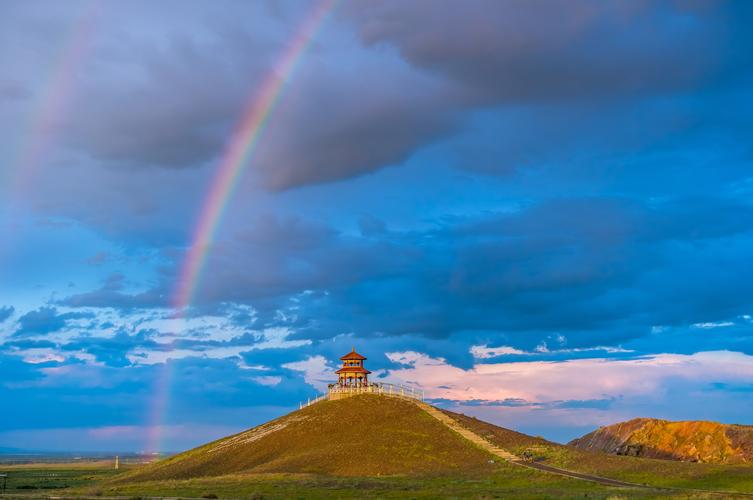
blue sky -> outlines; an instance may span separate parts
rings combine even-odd
[[[218,228],[190,310],[178,321],[172,308],[180,268],[225,146],[244,109],[317,2],[125,2],[5,2],[0,9],[0,379],[0,444],[9,447],[60,450],[146,450],[157,433],[161,449],[177,450],[254,425],[291,410],[331,382],[337,359],[355,344],[378,379],[420,385],[435,402],[515,429],[563,441],[602,425],[637,416],[751,423],[753,380],[753,166],[751,153],[753,97],[753,10],[747,1],[391,1],[342,3],[334,10],[299,63],[250,158]],[[166,397],[159,391],[170,372]]]

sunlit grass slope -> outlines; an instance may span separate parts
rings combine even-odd
[[[323,474],[345,476],[415,475],[442,474],[466,471],[484,473],[494,469],[493,457],[462,438],[409,401],[371,395],[362,395],[341,400],[321,402],[239,434],[222,439],[126,474],[118,481],[142,481],[214,476],[243,472],[264,473],[275,472]]]
[[[587,451],[570,446],[562,445],[495,426],[477,419],[453,412],[444,412],[459,421],[462,425],[501,447],[522,457],[527,451],[532,459],[561,468],[625,481],[654,486],[744,492],[753,493],[753,465],[730,465],[682,462],[656,459],[613,455],[600,452]]]

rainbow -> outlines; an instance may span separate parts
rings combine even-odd
[[[7,184],[9,197],[18,197],[32,182],[36,171],[50,145],[56,124],[64,114],[73,96],[76,73],[83,63],[90,51],[104,2],[90,2],[84,6],[83,11],[73,24],[67,37],[52,65],[47,81],[37,101],[26,139],[20,146],[13,165],[12,176]]]
[[[172,304],[176,334],[181,330],[181,325],[194,296],[215,234],[235,188],[256,147],[270,117],[307,49],[320,30],[329,14],[334,8],[337,0],[321,0],[305,19],[288,46],[256,92],[252,95],[236,128],[230,137],[209,190],[206,196],[185,257],[181,265]],[[164,431],[162,424],[167,411],[172,374],[172,370],[167,359],[157,380],[148,437],[148,451],[160,451],[160,440]]]
[[[232,135],[206,198],[179,276],[173,307],[179,312],[189,306],[198,285],[202,269],[205,263],[215,233],[237,183],[255,149],[269,119],[303,55],[335,4],[335,0],[322,0],[303,24],[296,36],[261,86],[258,92],[251,98],[241,121]]]

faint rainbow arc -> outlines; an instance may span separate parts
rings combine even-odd
[[[73,93],[76,70],[80,68],[91,47],[91,43],[102,11],[103,2],[90,2],[84,11],[72,26],[70,35],[60,51],[51,71],[35,109],[27,137],[20,147],[14,163],[14,169],[8,185],[11,197],[20,195],[31,182],[38,164],[49,145],[56,122],[65,112]]]
[[[198,221],[192,234],[191,244],[181,266],[175,293],[172,302],[176,324],[183,319],[197,288],[212,240],[235,187],[250,159],[271,114],[274,110],[302,57],[336,4],[338,0],[322,0],[305,19],[291,42],[258,90],[249,100],[241,119],[230,138],[202,207]],[[167,359],[157,380],[147,440],[148,451],[160,451],[161,427],[167,410],[172,374],[172,370]]]
[[[323,0],[305,21],[295,38],[248,105],[241,121],[230,140],[206,199],[193,235],[192,242],[182,266],[173,306],[179,312],[189,306],[199,283],[201,272],[206,260],[212,240],[235,187],[245,168],[274,109],[303,55],[335,5],[336,0]]]

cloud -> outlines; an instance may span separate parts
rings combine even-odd
[[[598,358],[575,359],[553,362],[531,361],[502,363],[478,362],[469,369],[461,369],[441,359],[430,357],[420,353],[407,351],[388,354],[391,360],[404,366],[388,371],[392,381],[418,385],[441,406],[477,417],[522,432],[545,436],[549,439],[566,442],[600,426],[639,417],[663,418],[673,420],[713,420],[728,423],[747,422],[749,411],[748,401],[735,395],[735,387],[748,387],[753,376],[751,356],[731,351],[712,351],[683,355],[661,353],[620,359]]]
[[[61,330],[67,326],[70,320],[84,319],[93,317],[91,313],[80,312],[72,311],[74,312],[59,313],[57,308],[48,306],[43,306],[35,310],[30,311],[20,317],[18,321],[19,327],[14,334],[15,337],[50,334]]]
[[[252,307],[257,328],[286,328],[292,340],[322,339],[341,333],[427,336],[442,339],[465,331],[471,344],[503,345],[531,353],[555,332],[567,336],[570,353],[586,348],[612,348],[649,333],[654,325],[683,325],[713,321],[727,321],[750,310],[749,280],[740,279],[741,263],[748,251],[753,211],[747,204],[714,198],[682,197],[646,202],[636,198],[608,197],[553,198],[509,212],[449,219],[423,230],[393,231],[385,229],[364,235],[344,232],[325,224],[297,217],[260,216],[235,235],[215,242],[194,302],[196,314],[220,314],[227,304],[243,304]],[[59,301],[68,306],[118,307],[123,308],[164,306],[175,272],[170,270],[160,273],[160,280],[152,289],[133,294],[122,291],[118,280],[112,280],[99,290],[78,294]],[[704,280],[714,280],[714,288],[703,286]],[[716,299],[707,300],[711,289]]]
[[[0,308],[0,323],[4,322],[10,318],[14,313],[16,309],[12,306],[3,306],[1,307]]]
[[[421,1],[408,3],[397,1],[351,4],[347,11],[358,27],[361,38],[366,44],[393,44],[405,60],[418,67],[444,75],[470,87],[476,98],[491,101],[547,101],[563,99],[583,99],[649,92],[654,93],[693,86],[713,72],[724,72],[732,65],[750,62],[750,54],[735,48],[743,32],[742,26],[732,22],[735,15],[747,13],[748,9],[729,4],[709,4],[695,9],[689,6],[636,2],[557,1],[509,2],[478,0],[459,5],[448,0],[437,2]],[[451,24],[453,36],[447,36]]]
[[[305,360],[283,364],[282,367],[289,370],[303,372],[306,383],[314,387],[320,392],[325,392],[327,388],[327,384],[333,382],[333,374],[335,369],[331,367],[323,356],[308,356]]]
[[[522,355],[529,354],[528,352],[513,348],[508,346],[488,347],[485,345],[476,345],[471,347],[470,351],[474,358],[479,359],[486,359],[506,355]]]
[[[59,305],[75,308],[91,307],[96,308],[118,308],[122,310],[143,309],[152,309],[169,306],[169,298],[167,292],[161,288],[149,290],[137,293],[126,293],[125,288],[125,276],[119,273],[115,273],[108,276],[104,281],[101,288],[88,292],[71,295],[60,300]]]
[[[418,150],[453,133],[459,124],[456,111],[452,106],[440,105],[444,91],[436,83],[400,70],[394,70],[387,79],[383,67],[378,70],[367,68],[356,75],[328,75],[320,77],[320,81],[299,81],[289,90],[260,142],[253,164],[253,172],[267,188],[278,190],[351,178],[391,166],[399,165]],[[309,99],[312,93],[318,97],[314,100]]]
[[[486,345],[471,345],[470,352],[475,360],[486,360],[504,356],[529,356],[558,355],[560,356],[584,353],[592,354],[596,352],[601,352],[609,354],[623,354],[633,352],[632,350],[626,349],[619,347],[601,346],[597,346],[585,348],[574,348],[570,349],[566,348],[549,349],[546,342],[542,342],[532,351],[526,351],[508,346],[490,347]],[[560,335],[560,338],[564,339],[564,337]]]
[[[463,401],[503,401],[510,400],[531,403],[548,403],[560,401],[581,401],[629,397],[658,397],[679,381],[700,386],[714,382],[749,383],[753,378],[753,359],[748,355],[726,351],[701,352],[692,355],[658,354],[627,359],[593,358],[551,362],[478,363],[467,371],[450,365],[444,360],[432,358],[420,353],[408,351],[387,353],[389,360],[407,367],[390,370],[390,376],[425,389],[427,397]]]
[[[307,14],[309,5],[228,2],[217,5],[114,3],[105,7],[77,65],[56,64],[86,4],[13,5],[0,23],[0,61],[14,76],[1,82],[0,152],[12,160],[27,141],[40,147],[24,188],[16,189],[0,216],[3,297],[0,319],[5,341],[0,347],[0,396],[11,403],[3,419],[9,428],[105,427],[107,432],[135,432],[164,369],[175,375],[169,426],[216,419],[232,423],[277,416],[332,380],[329,363],[354,343],[368,351],[375,376],[396,366],[378,353],[420,351],[426,360],[403,359],[405,374],[432,380],[431,362],[449,377],[434,389],[460,394],[467,386],[481,398],[462,402],[478,415],[539,433],[645,415],[746,420],[751,410],[739,393],[751,385],[721,371],[724,350],[753,355],[749,316],[753,308],[751,172],[751,8],[744,2],[551,1],[544,10],[539,2],[396,2],[342,4],[316,37],[287,83],[218,227],[188,316],[175,322],[170,299],[222,151],[242,114]],[[46,94],[65,100],[43,138],[30,135],[50,110]],[[574,378],[566,399],[555,399],[554,376]],[[9,185],[19,165],[5,162],[0,185]],[[68,84],[46,92],[58,68]],[[672,364],[719,380],[687,377]],[[639,373],[635,389],[621,381]],[[543,374],[540,381],[523,377],[533,370]]]
[[[279,385],[282,381],[282,377],[276,376],[257,376],[252,379],[262,385],[273,387]]]

